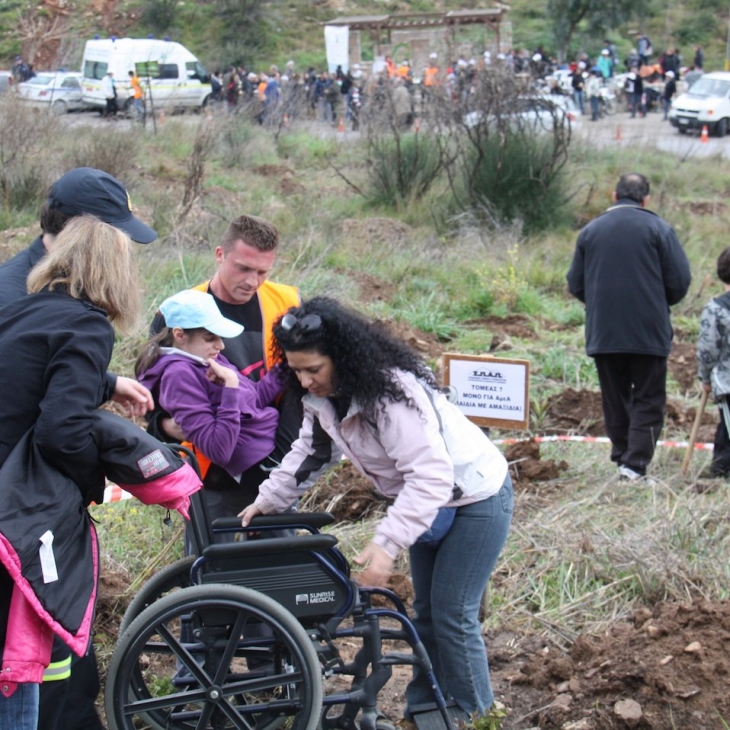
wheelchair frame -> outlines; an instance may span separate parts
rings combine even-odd
[[[400,599],[389,589],[359,587],[350,577],[349,564],[337,547],[336,537],[318,531],[335,520],[329,513],[290,513],[257,517],[244,529],[236,517],[209,521],[201,492],[191,496],[191,529],[195,553],[163,569],[145,584],[127,609],[107,677],[106,708],[110,730],[196,730],[211,729],[277,730],[393,730],[377,707],[378,694],[391,677],[393,665],[412,665],[427,675],[434,698],[432,709],[448,730],[455,727],[426,651]],[[351,678],[349,691],[323,695],[322,676],[343,675]],[[352,661],[344,661],[337,646],[337,639],[356,638],[362,642]],[[245,542],[215,543],[217,533],[248,532]],[[406,642],[411,652],[383,651],[384,640]],[[290,537],[265,537],[273,530],[299,530],[307,534]],[[382,595],[393,607],[373,607],[371,598]]]

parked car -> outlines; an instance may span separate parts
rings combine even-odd
[[[48,104],[50,110],[54,113],[59,114],[82,109],[86,107],[82,99],[81,78],[81,73],[75,72],[40,72],[36,76],[25,82],[18,84],[18,90],[22,99],[39,104]]]
[[[13,87],[14,81],[11,71],[0,70],[0,95]]]
[[[550,75],[546,79],[550,85],[558,88],[563,93],[571,94],[573,90],[572,87],[572,71],[569,69],[557,69]]]
[[[709,132],[723,138],[730,130],[730,72],[713,72],[703,74],[692,85],[688,91],[678,96],[673,100],[668,117],[669,121],[682,135],[689,129],[701,130],[706,125]]]
[[[580,114],[570,97],[551,94],[544,95],[522,96],[515,99],[510,109],[503,114],[503,120],[507,120],[511,127],[536,134],[554,131],[556,127],[570,128],[576,124]],[[466,114],[463,119],[464,125],[469,129],[486,123],[489,127],[497,122],[492,115],[485,116],[483,111],[476,110]]]

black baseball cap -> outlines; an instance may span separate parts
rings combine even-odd
[[[80,167],[67,172],[52,185],[48,199],[51,208],[59,209],[64,213],[72,217],[87,214],[93,215],[128,234],[136,242],[142,244],[150,243],[158,237],[158,233],[133,215],[129,194],[121,183],[111,175],[103,171],[87,167]]]

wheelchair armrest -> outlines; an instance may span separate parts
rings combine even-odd
[[[240,518],[218,518],[212,521],[212,529],[237,529],[248,531],[263,528],[275,527],[288,528],[298,527],[318,529],[331,524],[336,520],[333,514],[326,512],[314,512],[308,513],[288,512],[279,514],[261,515],[254,517],[246,528],[242,528]]]
[[[309,551],[319,551],[328,549],[337,544],[337,538],[333,535],[317,534],[296,537],[260,539],[237,543],[226,543],[209,545],[203,550],[202,555],[205,559],[216,560],[231,559],[261,555]]]

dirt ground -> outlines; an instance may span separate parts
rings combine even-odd
[[[615,624],[605,636],[580,636],[570,647],[561,647],[536,634],[526,634],[504,625],[486,636],[496,698],[509,710],[502,729],[611,730],[615,728],[637,728],[641,730],[715,730],[723,727],[719,717],[730,718],[730,603],[698,603],[659,603],[651,609],[637,609],[632,623]],[[354,522],[377,514],[387,508],[387,502],[374,494],[369,482],[349,464],[342,465],[305,498],[302,509],[332,511],[340,522]],[[604,436],[599,391],[567,389],[547,400],[541,433]],[[539,445],[530,441],[513,444],[505,449],[517,490],[553,488],[569,464],[542,458]],[[115,636],[126,599],[121,598],[127,579],[114,573],[103,576],[96,631]],[[694,345],[678,341],[669,360],[670,373],[690,402],[697,402]],[[523,316],[490,318],[477,323],[494,331],[493,350],[514,338],[535,337],[535,325]],[[384,326],[428,358],[437,359],[449,344],[401,323],[385,322]],[[380,706],[391,719],[400,719],[404,705],[404,691],[410,675],[409,668],[395,667],[393,676],[380,695]],[[670,400],[667,409],[667,438],[686,437],[697,411],[685,401]],[[355,279],[364,297],[376,299],[390,294],[368,275],[362,274]],[[392,577],[392,588],[410,605],[413,593],[410,578],[400,572]],[[712,441],[716,420],[715,409],[708,409],[703,418],[699,441]]]

